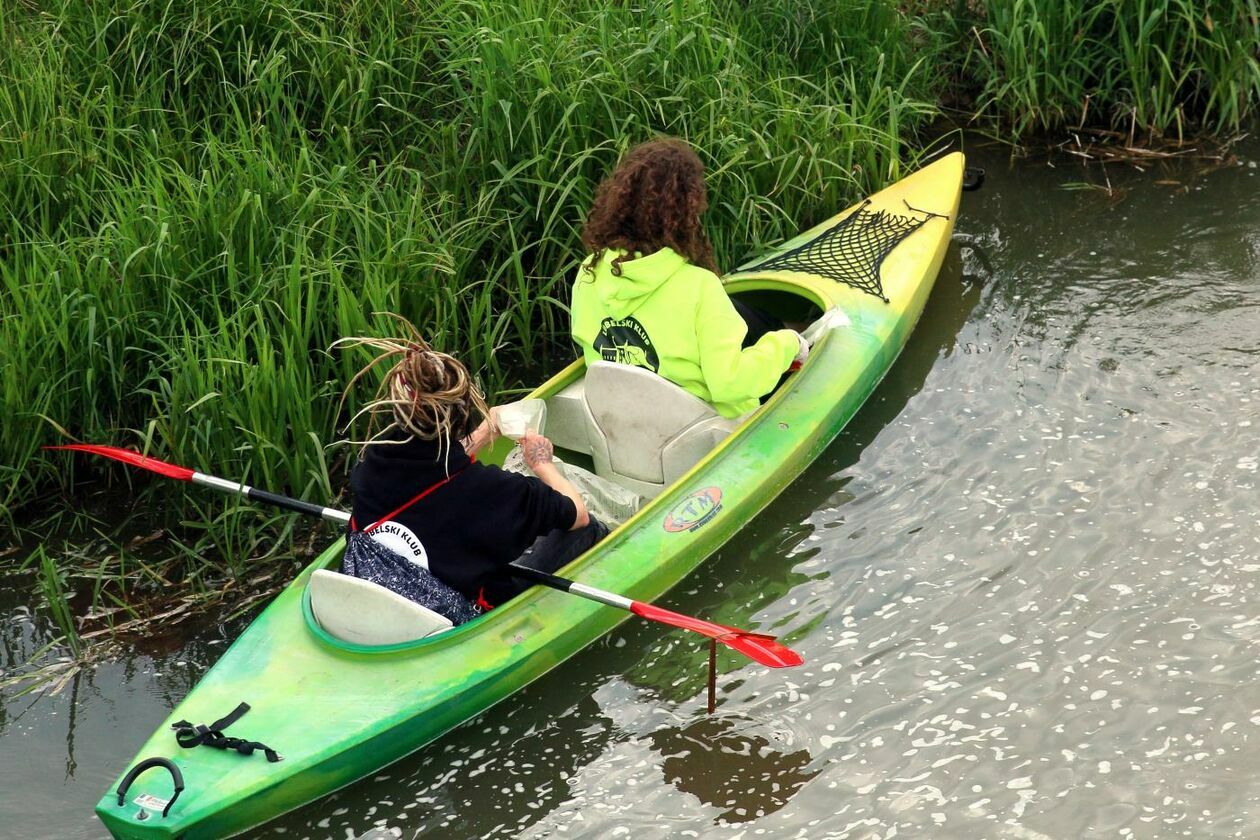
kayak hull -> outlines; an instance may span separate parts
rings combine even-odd
[[[113,788],[96,805],[99,817],[117,838],[220,838],[239,833],[356,781],[414,751],[529,684],[618,625],[629,614],[564,593],[535,587],[506,605],[460,627],[416,642],[369,648],[339,642],[322,631],[311,615],[305,587],[314,569],[338,566],[342,545],[339,541],[304,570],[259,616],[143,746],[128,768],[149,757],[164,757],[180,767],[186,787],[164,818],[160,810],[171,797],[171,778],[157,768],[137,777],[120,806]],[[731,437],[600,544],[560,572],[568,577],[642,601],[655,601],[725,543],[799,475],[838,434],[891,367],[919,316],[945,254],[958,206],[963,169],[962,154],[952,154],[872,197],[870,208],[905,213],[905,202],[935,214],[887,254],[881,273],[887,301],[819,277],[743,266],[725,279],[731,291],[791,291],[823,309],[841,308],[850,322],[816,341],[808,363]],[[204,747],[180,749],[170,725],[177,720],[209,725],[244,701],[251,709],[223,734],[264,743],[284,756],[280,762]],[[583,374],[580,360],[540,387],[532,396],[553,395]],[[781,248],[808,240],[846,216],[843,212]]]

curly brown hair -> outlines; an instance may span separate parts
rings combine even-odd
[[[642,143],[629,150],[608,178],[599,185],[581,236],[583,244],[594,256],[586,265],[591,272],[608,248],[627,252],[613,260],[612,273],[621,276],[620,263],[638,253],[648,255],[668,246],[693,264],[718,273],[710,240],[701,223],[701,217],[708,205],[703,163],[690,146],[680,139],[664,137]]]

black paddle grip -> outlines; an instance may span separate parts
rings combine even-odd
[[[509,563],[508,567],[515,576],[563,591],[568,592],[573,581],[515,563]]]
[[[324,506],[250,487],[246,494],[247,498],[297,512],[316,516],[323,517],[325,510]]]

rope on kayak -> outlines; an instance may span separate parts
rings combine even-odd
[[[932,218],[945,216],[905,205],[911,212],[926,214],[921,218],[896,215],[883,210],[871,211],[866,209],[870,203],[869,198],[846,218],[810,241],[745,269],[789,271],[817,275],[845,284],[889,302],[883,291],[879,272],[883,261],[898,244]]]
[[[256,750],[261,750],[265,755],[268,762],[277,762],[283,759],[274,750],[259,742],[224,735],[222,731],[242,717],[251,707],[243,701],[231,713],[209,725],[196,725],[184,720],[172,724],[177,742],[183,749],[204,746],[225,750],[232,750],[249,757]]]

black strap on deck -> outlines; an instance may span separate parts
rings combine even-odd
[[[183,749],[204,746],[225,750],[233,750],[243,755],[250,756],[256,750],[261,750],[269,762],[278,762],[282,758],[274,750],[259,742],[224,735],[222,731],[242,717],[251,707],[242,701],[232,712],[209,725],[196,725],[184,720],[172,724],[177,742]]]

